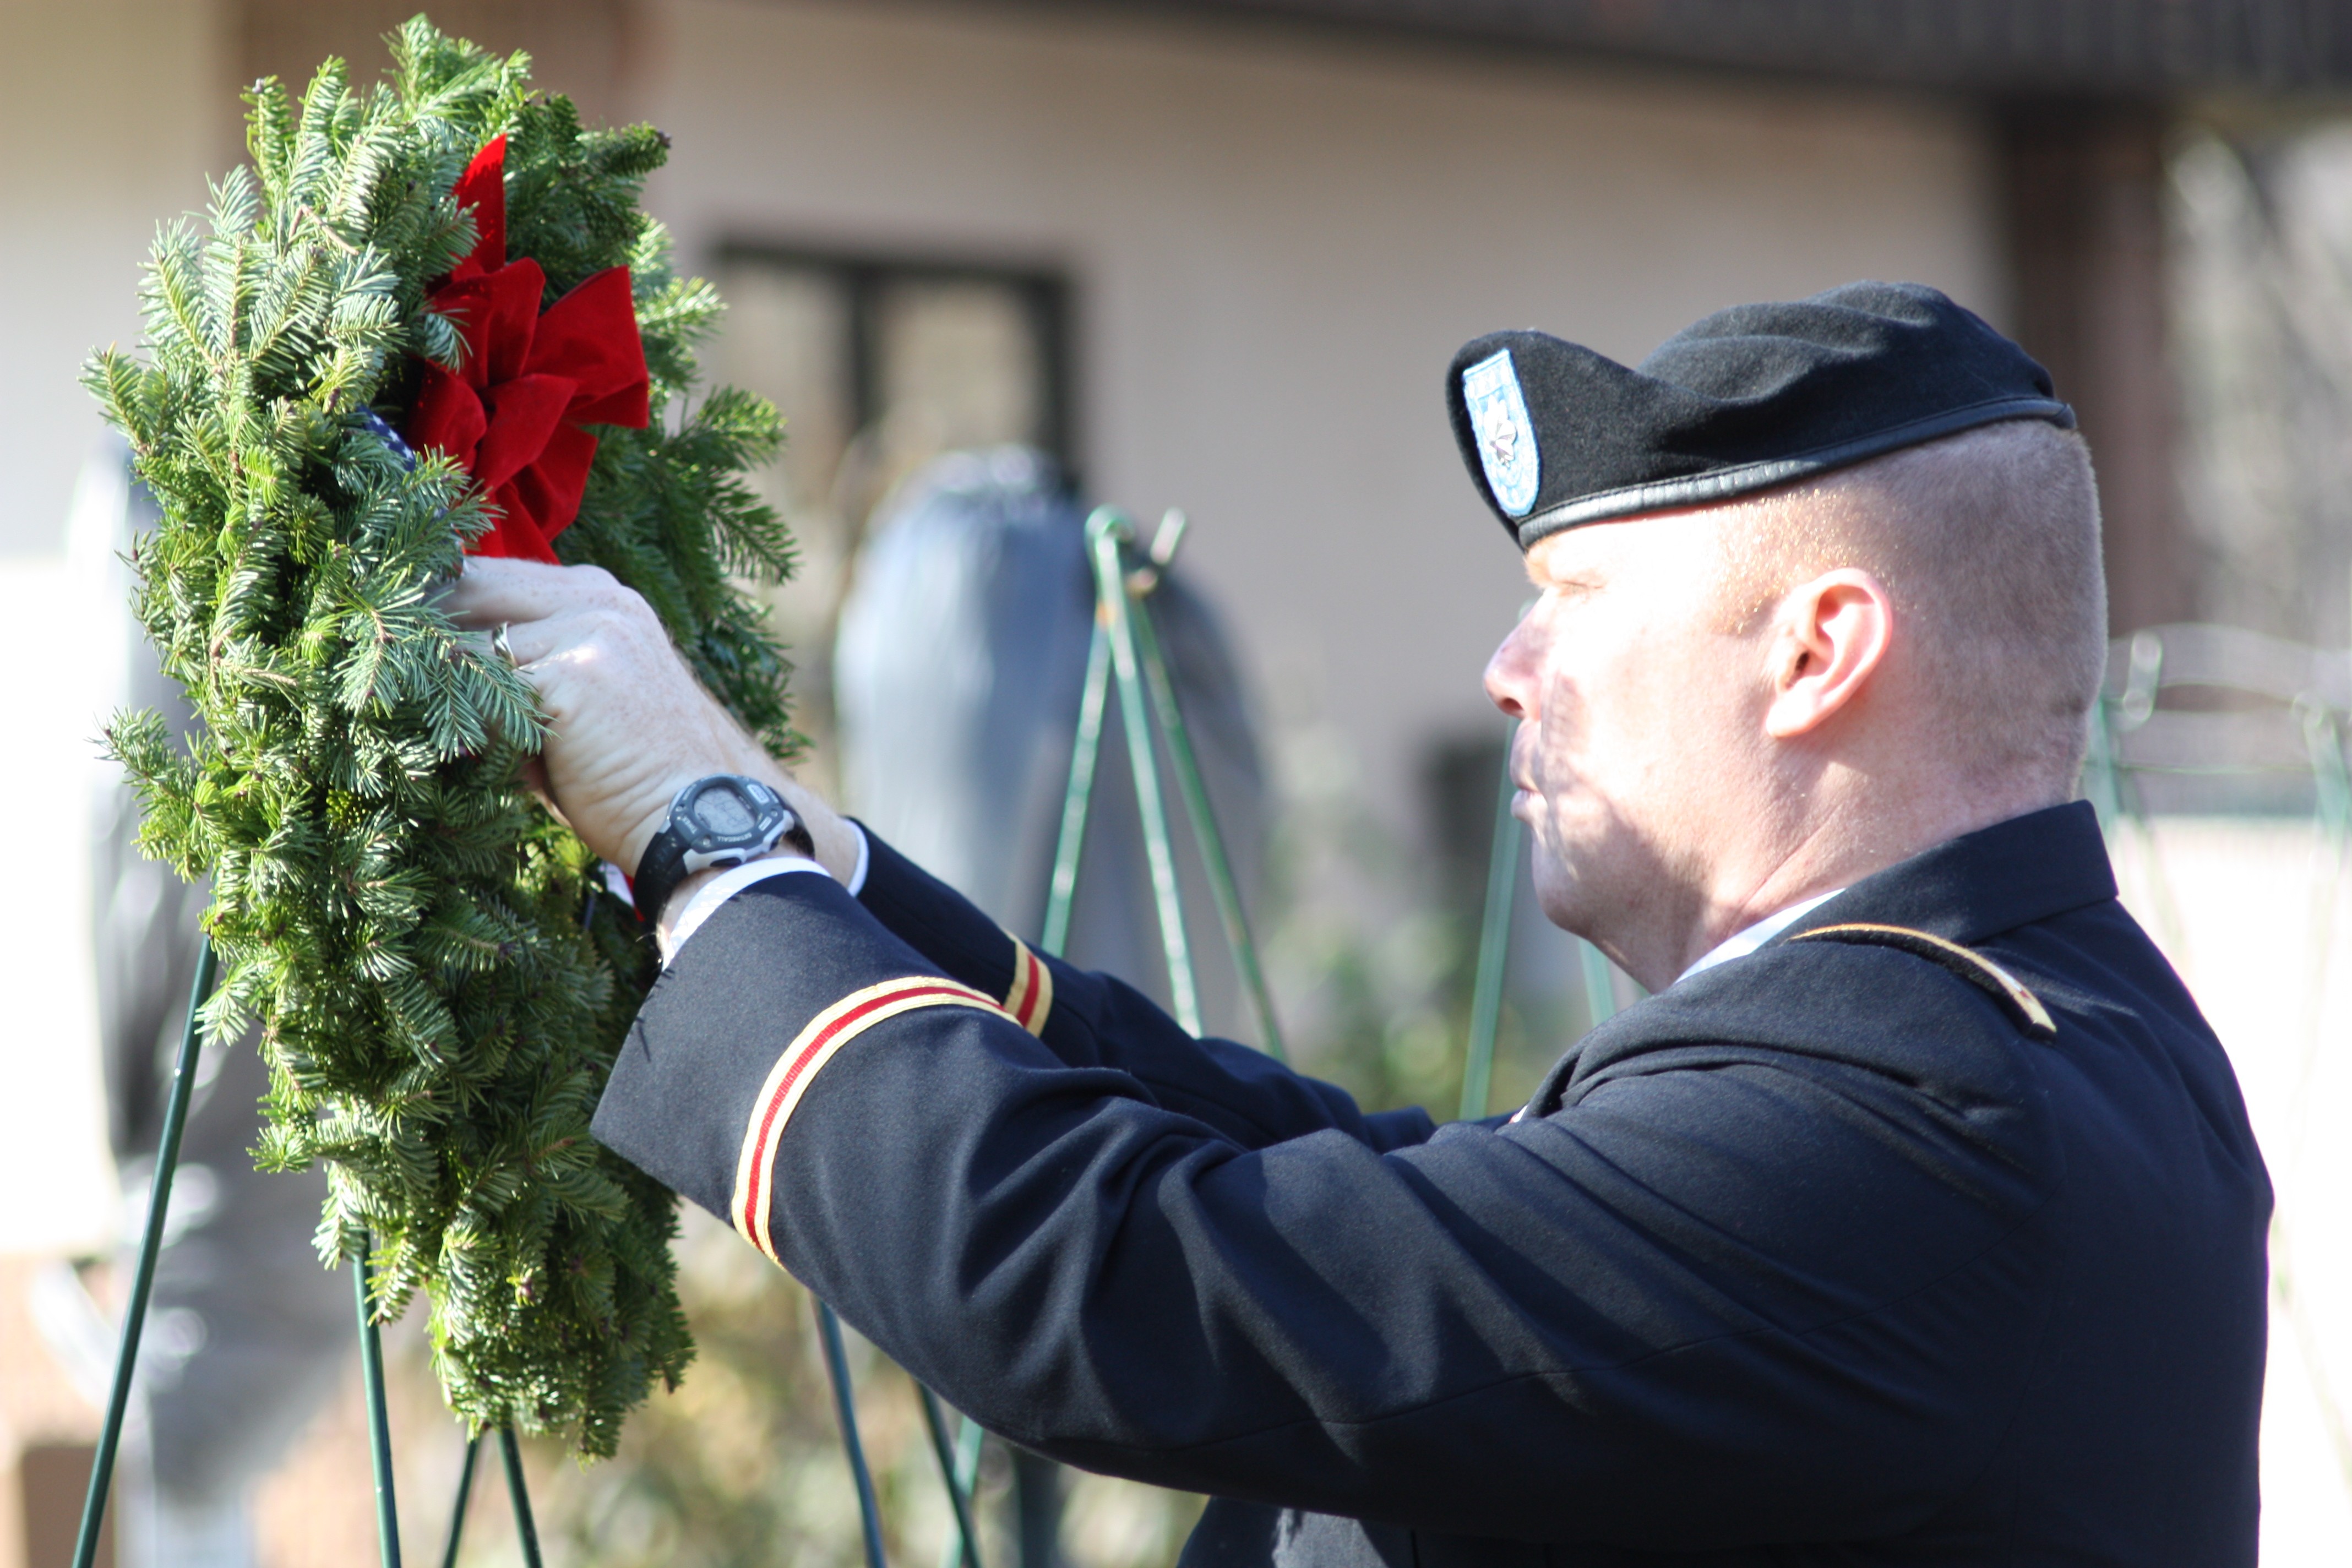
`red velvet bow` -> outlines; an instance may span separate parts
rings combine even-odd
[[[457,374],[429,362],[404,433],[413,446],[436,447],[470,471],[499,513],[492,528],[471,546],[470,553],[556,562],[551,541],[576,518],[598,441],[584,425],[602,424],[644,428],[649,421],[649,377],[634,312],[630,274],[625,267],[608,268],[580,283],[541,314],[544,276],[535,260],[505,258],[503,172],[504,137],[500,135],[478,153],[454,189],[459,206],[473,208],[479,237],[475,249],[427,294],[430,306],[457,321],[467,350]]]

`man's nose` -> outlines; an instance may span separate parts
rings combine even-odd
[[[1524,619],[1500,644],[1486,667],[1483,684],[1489,700],[1506,715],[1516,720],[1532,720],[1538,717],[1537,695],[1539,683],[1534,679],[1535,664],[1527,638]]]

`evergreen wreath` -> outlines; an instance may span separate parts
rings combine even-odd
[[[772,407],[732,388],[697,397],[695,350],[722,309],[709,285],[671,275],[666,234],[637,205],[667,142],[652,126],[584,131],[568,100],[530,91],[527,55],[495,58],[416,17],[394,35],[390,81],[362,90],[330,59],[297,106],[274,79],[247,92],[250,162],[215,184],[205,233],[182,221],[161,231],[142,291],[146,362],[108,349],[85,374],[160,504],[163,521],[135,554],[138,615],[202,721],[184,752],[152,712],[116,717],[107,738],[143,799],[142,848],[213,884],[205,926],[223,965],[205,1018],[215,1038],[257,1027],[271,1079],[259,1163],[281,1171],[324,1163],[331,1188],[317,1241],[327,1262],[373,1250],[379,1319],[426,1292],[436,1365],[450,1405],[475,1428],[511,1421],[608,1457],[624,1416],[658,1379],[674,1387],[693,1351],[674,1289],[675,1198],[590,1139],[589,1116],[656,963],[640,926],[586,847],[537,805],[522,775],[544,732],[530,689],[492,647],[456,631],[435,602],[468,550],[600,565],[647,598],[707,688],[779,756],[790,752],[782,655],[734,580],[788,574],[790,537],[744,478],[782,439]]]

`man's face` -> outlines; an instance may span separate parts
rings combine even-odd
[[[1498,707],[1523,721],[1511,753],[1516,813],[1532,830],[1536,891],[1549,920],[1596,941],[1622,963],[1650,931],[1684,928],[1705,906],[1720,846],[1738,834],[1765,758],[1761,722],[1767,699],[1759,639],[1730,629],[1721,599],[1719,520],[1704,510],[1570,528],[1541,541],[1526,558],[1538,598],[1489,660],[1485,686]]]

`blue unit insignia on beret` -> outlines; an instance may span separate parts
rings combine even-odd
[[[1991,423],[2030,418],[2073,429],[2074,411],[2057,398],[2047,370],[1973,313],[1926,285],[1860,281],[1796,301],[1737,306],[1717,311],[1672,337],[1635,367],[1531,329],[1486,333],[1461,346],[1447,368],[1449,421],[1463,460],[1521,550],[1562,528],[1684,508],[1710,506]]]
[[[1539,488],[1539,452],[1510,351],[1506,348],[1467,367],[1462,374],[1463,395],[1486,480],[1497,506],[1509,517],[1524,517],[1534,505]]]

